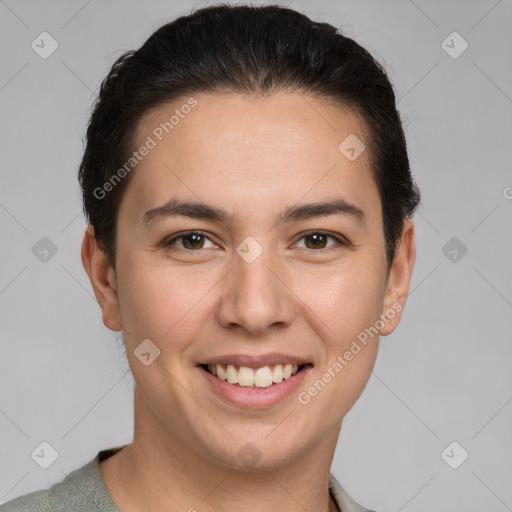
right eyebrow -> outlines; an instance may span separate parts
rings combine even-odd
[[[146,211],[143,218],[143,224],[149,225],[159,220],[167,217],[184,216],[195,219],[203,219],[226,223],[231,220],[232,216],[225,210],[204,203],[200,203],[171,199],[170,201],[158,207]]]

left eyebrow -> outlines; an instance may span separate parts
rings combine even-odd
[[[291,222],[306,219],[332,215],[341,214],[354,218],[361,223],[365,223],[366,219],[365,215],[362,209],[353,204],[341,198],[330,201],[306,204],[293,206],[287,209],[276,217],[276,224],[280,225]]]
[[[170,217],[183,216],[195,219],[200,219],[221,222],[226,224],[232,220],[233,215],[224,209],[212,206],[204,203],[184,201],[176,199],[172,199],[163,205],[146,211],[143,218],[143,224],[149,225],[161,219]],[[276,225],[280,225],[306,219],[339,214],[351,217],[361,223],[365,222],[366,218],[362,209],[351,203],[341,198],[329,201],[297,205],[287,208],[275,218]]]

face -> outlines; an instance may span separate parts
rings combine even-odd
[[[139,162],[123,197],[118,214],[116,274],[110,268],[101,280],[101,252],[95,247],[97,267],[85,256],[84,261],[103,311],[104,323],[113,330],[123,330],[127,355],[141,401],[139,414],[163,434],[221,464],[242,464],[246,453],[265,465],[280,465],[320,446],[325,439],[336,439],[343,417],[361,395],[375,363],[380,334],[390,334],[398,324],[414,261],[413,225],[408,221],[388,279],[380,199],[370,171],[367,149],[354,160],[352,152],[340,143],[352,134],[365,144],[368,138],[357,114],[298,93],[282,93],[259,99],[232,94],[196,95],[194,108],[183,108],[189,98],[153,109],[141,119],[136,132],[136,149],[151,139],[156,143]],[[179,122],[167,133],[160,127],[179,109]],[[144,353],[145,365],[136,354]]]

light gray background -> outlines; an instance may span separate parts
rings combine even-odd
[[[410,294],[401,325],[391,336],[382,338],[376,368],[363,395],[345,419],[332,470],[356,501],[380,511],[512,511],[512,342],[512,187],[511,157],[512,137],[512,1],[314,1],[289,3],[316,20],[328,21],[358,41],[384,63],[395,86],[409,144],[412,170],[424,197],[416,218],[417,260]],[[30,491],[50,486],[106,448],[131,442],[133,425],[132,378],[115,335],[105,328],[79,255],[84,226],[76,176],[89,109],[101,81],[120,52],[139,47],[157,27],[200,4],[174,1],[0,1],[1,66],[0,99],[2,118],[0,213],[0,303],[1,325],[0,388],[0,503]],[[58,450],[59,458],[45,471],[32,460],[31,453],[44,440]],[[45,30],[60,44],[50,58],[42,59],[30,45]],[[452,469],[440,455],[455,440],[470,456],[458,469]],[[463,54],[453,59],[440,44],[455,30],[470,44]],[[44,264],[32,253],[32,246],[46,236],[57,246],[57,253]],[[441,250],[454,235],[469,249],[454,263]],[[450,460],[460,458],[461,448],[455,448]],[[460,50],[460,39],[445,43]]]

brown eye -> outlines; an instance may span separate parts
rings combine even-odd
[[[194,231],[194,232],[183,233],[180,235],[173,238],[164,244],[166,246],[170,246],[177,245],[178,249],[192,250],[196,250],[205,248],[204,246],[205,240],[210,240],[203,233]],[[175,242],[181,240],[181,246],[176,244]]]
[[[311,249],[324,248],[327,241],[328,236],[322,234],[318,234],[314,234],[308,235],[304,237],[306,241],[306,246]],[[312,243],[308,244],[308,239]]]
[[[327,250],[336,245],[336,243],[328,246],[328,239],[332,239],[339,245],[348,245],[342,239],[321,231],[316,231],[304,234],[300,240],[305,240],[305,248],[318,251]]]

